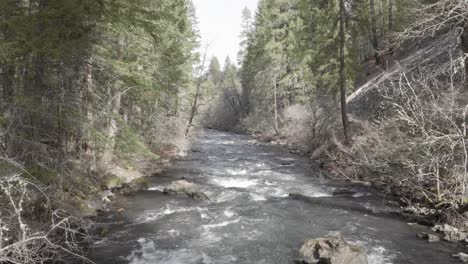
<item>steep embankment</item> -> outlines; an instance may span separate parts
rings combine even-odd
[[[385,192],[400,197],[402,206],[409,212],[424,215],[433,225],[442,222],[452,226],[437,229],[445,234],[446,240],[467,243],[468,220],[467,201],[468,156],[467,147],[467,126],[468,92],[465,85],[465,61],[461,31],[453,30],[410,45],[393,58],[389,58],[388,69],[372,76],[347,99],[349,110],[353,125],[353,144],[345,146],[335,139],[331,139],[325,150],[318,156],[327,161],[326,166],[333,174],[369,182]]]
[[[463,67],[463,56],[461,32],[454,30],[435,37],[408,44],[407,47],[400,50],[393,56],[387,58],[387,66],[377,66],[371,67],[375,73],[370,76],[365,83],[356,89],[347,99],[349,113],[355,117],[363,120],[381,117],[389,108],[389,101],[386,97],[387,91],[398,88],[402,77],[415,77],[414,81],[422,80],[429,75],[435,78],[446,78],[451,64],[454,64],[456,71]],[[454,72],[454,74],[460,74],[461,72]]]

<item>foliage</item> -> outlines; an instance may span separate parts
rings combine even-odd
[[[15,263],[45,263],[51,259],[68,263],[70,259],[61,259],[64,252],[76,257],[78,247],[73,237],[79,234],[69,227],[71,218],[61,211],[54,212],[51,219],[44,219],[43,223],[52,223],[52,229],[31,228],[29,222],[23,231],[21,224],[11,227],[12,239],[5,244],[1,233],[4,227],[15,221],[21,222],[22,213],[12,210],[35,193],[29,182],[39,182],[61,192],[56,196],[83,199],[104,185],[106,172],[123,163],[131,165],[156,158],[160,148],[175,145],[180,152],[187,150],[188,139],[183,132],[187,120],[194,83],[192,71],[198,57],[194,51],[198,44],[193,5],[190,0],[99,0],[95,1],[75,0],[4,0],[0,5],[0,157],[24,168],[15,178],[9,178],[10,170],[2,170],[0,177],[2,203],[0,207],[0,262]],[[8,188],[25,193],[24,197],[16,193],[8,196]],[[14,231],[22,236],[14,237]],[[8,197],[11,203],[4,203]]]

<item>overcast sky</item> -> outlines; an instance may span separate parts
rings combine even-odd
[[[192,0],[196,8],[197,17],[199,22],[198,26],[202,39],[202,48],[204,51],[206,43],[210,44],[208,51],[209,56],[213,55],[217,56],[222,64],[223,64],[226,57],[229,56],[232,62],[237,62],[237,53],[239,48],[242,11],[244,7],[248,7],[252,12],[253,16],[257,6],[258,0]]]

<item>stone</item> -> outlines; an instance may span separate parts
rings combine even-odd
[[[436,225],[431,229],[436,232],[440,232],[444,234],[444,240],[455,243],[465,241],[463,242],[468,242],[468,234],[465,232],[460,231],[459,229],[454,227],[447,224],[443,224],[445,225]]]
[[[167,194],[185,194],[190,197],[195,199],[202,200],[209,200],[208,196],[202,192],[200,192],[198,187],[196,184],[189,182],[185,180],[179,180],[173,182],[169,185],[165,187],[163,192]]]
[[[209,198],[205,193],[197,191],[198,192],[195,192],[188,195],[194,199],[199,200],[209,200]]]
[[[135,192],[143,190],[147,190],[149,188],[149,184],[148,182],[145,178],[141,177],[142,178],[138,178],[132,181],[128,186],[130,192]]]
[[[340,234],[335,234],[324,238],[312,239],[307,241],[301,248],[299,252],[304,264],[368,264],[367,255],[366,251],[363,247],[347,243]]]
[[[114,197],[114,195],[110,190],[106,190],[101,193],[101,201],[103,201],[105,203],[110,203],[111,201],[110,199]]]
[[[468,263],[468,254],[461,252],[457,254],[454,254],[451,256],[460,260],[464,263]]]
[[[198,190],[198,186],[193,183],[189,182],[185,180],[179,180],[173,182],[169,185],[164,188],[164,193],[175,194],[185,193],[185,194],[197,192]]]
[[[417,237],[420,239],[427,240],[427,241],[432,243],[434,242],[438,242],[440,241],[440,237],[436,235],[431,234],[424,232],[422,232],[417,235]]]

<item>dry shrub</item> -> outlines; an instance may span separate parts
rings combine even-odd
[[[18,175],[0,176],[0,263],[18,263],[25,264],[48,263],[69,263],[74,259],[79,259],[85,262],[93,263],[82,255],[83,243],[88,238],[80,221],[62,210],[54,209],[53,201],[41,186],[26,180]]]
[[[436,207],[459,206],[467,203],[468,190],[467,173],[468,158],[467,145],[467,106],[465,100],[467,93],[463,86],[463,77],[456,62],[453,62],[443,76],[436,77],[430,72],[419,69],[409,74],[404,71],[387,77],[392,79],[392,85],[385,90],[385,98],[390,106],[385,117],[378,122],[367,123],[361,122],[360,128],[353,137],[353,144],[349,147],[341,145],[339,141],[328,147],[326,154],[329,160],[333,160],[336,167],[335,171],[343,176],[384,183],[396,193],[406,196],[411,200],[425,203]],[[353,169],[349,170],[350,165]]]
[[[276,133],[274,129],[273,120],[272,114],[266,111],[254,111],[256,112],[252,113],[245,118],[241,121],[243,127],[247,128],[248,131],[255,134],[256,133],[261,133],[263,136],[268,137],[273,137]]]
[[[308,105],[301,105],[298,104],[286,107],[282,114],[283,118],[283,127],[281,130],[281,134],[285,136],[289,144],[305,152],[309,152],[318,148],[330,139],[330,133],[336,122],[336,115],[334,111],[329,111],[329,109],[315,105],[310,106]]]
[[[187,124],[187,119],[182,117],[176,116],[167,116],[163,113],[151,117],[155,119],[154,123],[159,124],[156,126],[152,126],[147,133],[148,134],[144,137],[149,139],[151,141],[147,144],[150,146],[150,149],[157,153],[162,149],[175,148],[178,154],[183,154],[188,150],[190,146],[190,142],[189,138],[185,136],[185,131]]]

